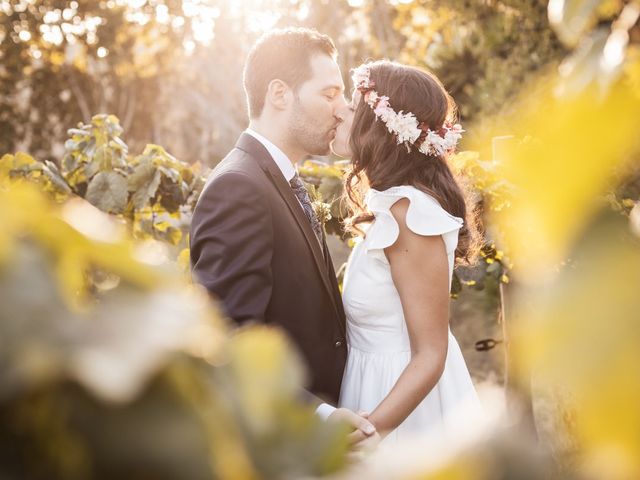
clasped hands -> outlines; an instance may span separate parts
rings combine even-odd
[[[344,423],[350,426],[352,430],[348,437],[352,458],[360,458],[362,455],[375,449],[381,440],[381,436],[374,425],[368,419],[369,415],[368,412],[360,412],[356,413],[346,408],[338,408],[328,417],[328,421]]]

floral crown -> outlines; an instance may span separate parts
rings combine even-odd
[[[353,70],[352,78],[354,85],[361,93],[365,101],[373,110],[377,119],[381,119],[386,126],[389,132],[395,134],[398,145],[403,144],[407,147],[407,151],[410,151],[410,145],[416,146],[420,152],[426,155],[441,155],[454,150],[464,131],[459,124],[446,123],[436,130],[429,129],[427,124],[418,121],[415,115],[410,112],[396,112],[391,108],[388,97],[379,95],[375,89],[375,82],[370,79],[370,71],[368,65],[361,65]]]

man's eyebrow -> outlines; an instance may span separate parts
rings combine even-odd
[[[336,90],[339,92],[344,91],[344,85],[332,84],[331,85],[327,85],[325,86],[321,89],[322,91],[331,90]]]

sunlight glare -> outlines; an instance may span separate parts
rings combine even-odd
[[[299,10],[297,14],[297,18],[302,21],[303,20],[304,20],[308,17],[310,13],[310,9],[309,5],[305,3],[306,4],[301,5]]]
[[[263,32],[273,28],[281,17],[282,16],[278,13],[271,11],[255,12],[257,11],[250,12],[246,12],[247,18],[247,23],[249,30],[257,32]]]
[[[167,6],[161,4],[156,7],[156,18],[158,22],[163,24],[167,24],[171,21],[170,20],[169,10]]]
[[[147,2],[147,0],[129,0],[124,3],[128,3],[128,5],[135,9],[143,7]],[[121,3],[120,1],[117,3]]]

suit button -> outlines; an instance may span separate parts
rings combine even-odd
[[[335,343],[335,347],[338,348],[342,346],[342,341],[338,340],[340,341],[336,341]]]

